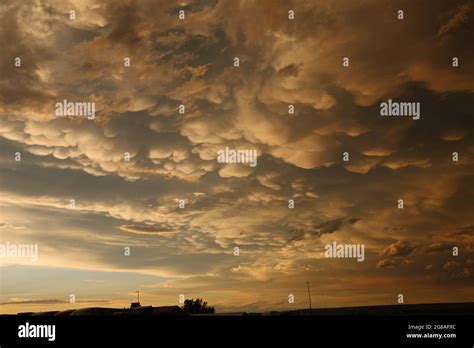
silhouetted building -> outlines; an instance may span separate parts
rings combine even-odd
[[[132,302],[130,308],[136,308],[141,307],[140,302]]]

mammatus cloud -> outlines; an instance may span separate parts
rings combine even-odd
[[[286,307],[288,293],[297,293],[306,281],[318,282],[322,305],[343,305],[389,303],[394,282],[415,294],[427,294],[423,287],[430,288],[430,295],[410,297],[419,302],[473,299],[461,289],[472,290],[472,286],[453,288],[452,283],[472,280],[473,228],[472,214],[474,150],[471,109],[474,87],[474,51],[466,42],[473,42],[473,11],[471,1],[397,2],[390,4],[365,0],[352,3],[341,1],[192,1],[186,4],[186,20],[178,20],[179,4],[162,1],[3,1],[0,7],[2,53],[0,57],[0,141],[2,240],[39,243],[39,268],[60,264],[73,269],[98,269],[113,273],[119,270],[172,278],[147,287],[150,298],[171,303],[182,290],[228,309]],[[367,255],[363,263],[324,259],[325,243],[364,243]],[[381,118],[379,104],[389,99],[421,102],[421,119]],[[64,100],[95,103],[96,118],[56,115],[55,104]],[[217,153],[225,147],[258,151],[258,165],[217,162]],[[0,298],[4,302],[25,290],[21,284]],[[48,294],[29,299],[59,298],[61,294]],[[349,282],[360,295],[347,294]],[[124,257],[123,248],[131,247],[131,257]],[[295,20],[288,19],[288,10],[295,10]],[[404,20],[396,18],[399,9],[404,9]],[[459,256],[453,256],[453,247],[459,247]],[[128,293],[121,290],[119,295],[128,299]],[[117,289],[105,282],[107,291]],[[10,266],[21,261],[7,260]],[[403,210],[396,204],[402,198]]]

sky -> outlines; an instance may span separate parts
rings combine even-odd
[[[128,307],[139,289],[142,305],[179,305],[179,298],[203,298],[219,312],[285,310],[308,307],[306,282],[310,282],[313,308],[397,304],[401,293],[405,303],[460,302],[474,301],[474,118],[474,2],[465,0],[375,1],[283,1],[275,0],[133,1],[9,0],[0,2],[0,245],[38,245],[38,259],[0,257],[0,313],[55,310],[93,306]],[[420,118],[380,116],[380,104],[389,100],[420,104]],[[217,153],[224,148],[257,151],[257,166],[246,163],[219,163]],[[333,243],[364,246],[364,260],[326,257],[325,248]],[[95,117],[58,115],[56,104],[64,101],[95,104]]]

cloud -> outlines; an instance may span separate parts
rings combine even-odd
[[[246,177],[250,175],[254,170],[255,169],[247,165],[241,164],[228,164],[224,166],[219,170],[219,175],[224,178],[233,177]]]
[[[450,233],[454,236],[458,236],[462,237],[463,236],[470,237],[474,235],[474,225],[469,225],[456,229],[454,232]]]
[[[391,244],[381,251],[379,255],[382,259],[377,264],[377,268],[395,268],[400,266],[410,264],[412,261],[408,258],[414,253],[417,248],[418,247],[407,241],[399,241]]]
[[[66,303],[67,301],[55,299],[50,299],[48,300],[21,300],[5,302],[1,302],[0,305],[9,305],[13,304],[18,305],[23,305],[38,304],[51,305],[63,303]]]
[[[464,4],[459,6],[454,12],[451,18],[445,23],[441,26],[438,32],[438,36],[442,36],[455,29],[459,27],[468,20],[468,16],[472,9],[472,3],[467,2]]]
[[[314,235],[320,237],[326,234],[330,234],[340,230],[346,226],[351,226],[357,223],[361,218],[338,218],[336,219],[330,220],[314,225],[311,230],[306,232],[302,229],[290,231],[293,235],[290,241],[300,240],[304,238],[306,234]]]
[[[452,249],[452,245],[445,243],[438,242],[430,245],[424,250],[427,253],[432,253],[447,252],[447,251]]]
[[[365,0],[356,2],[210,1],[188,3],[185,22],[177,20],[178,5],[168,2],[86,1],[4,2],[0,6],[2,54],[0,58],[0,149],[2,224],[2,238],[41,242],[41,263],[113,271],[122,270],[174,277],[166,285],[174,289],[195,287],[225,308],[238,308],[237,301],[259,309],[282,305],[281,292],[290,292],[315,275],[322,281],[321,298],[330,304],[377,303],[398,280],[419,295],[433,289],[439,301],[467,299],[461,288],[448,291],[449,283],[441,275],[449,245],[458,245],[467,258],[474,252],[472,210],[466,202],[472,201],[473,143],[472,96],[474,89],[474,50],[465,43],[473,41],[472,3],[466,1],[388,4]],[[367,256],[363,265],[322,264],[321,253],[328,237],[339,242],[364,243]],[[421,102],[421,120],[380,118],[379,102],[389,99]],[[63,100],[96,102],[96,119],[55,116],[54,103]],[[217,151],[226,147],[258,150],[258,166],[216,163]],[[162,285],[155,295],[174,303],[176,296]],[[432,264],[431,281],[420,282],[426,264]],[[347,283],[356,285],[361,297],[347,296]],[[123,259],[123,246],[133,246],[133,258]],[[459,273],[470,269],[464,260],[457,260]],[[401,22],[395,16],[401,5],[407,17]],[[455,68],[447,51],[459,57],[460,66]],[[293,22],[287,19],[290,4],[297,16]],[[398,210],[396,202],[403,197],[406,208]],[[69,9],[76,9],[76,20],[69,20]],[[23,60],[20,69],[13,65],[16,56]],[[76,209],[67,208],[71,198],[76,199]],[[239,258],[232,254],[236,245],[242,250]],[[351,59],[348,68],[342,65],[343,56]],[[295,200],[295,209],[288,209],[288,199]],[[454,151],[460,154],[458,163],[451,160]],[[130,57],[131,67],[124,67],[124,57]],[[234,57],[240,58],[240,67],[233,67]],[[186,202],[184,210],[177,207],[180,199]],[[14,161],[18,151],[22,161]],[[346,151],[350,161],[342,160]]]
[[[442,271],[446,273],[450,279],[467,279],[472,278],[473,274],[472,267],[471,268],[467,267],[463,267],[459,262],[453,261],[448,261],[442,266]]]
[[[417,247],[409,243],[411,242],[405,241],[398,241],[388,246],[381,252],[379,256],[387,258],[394,257],[404,256],[408,256],[414,252],[416,248]]]
[[[359,219],[360,218],[352,218],[346,219],[338,218],[340,219],[331,220],[314,226],[314,233],[320,236],[323,234],[332,233],[338,230],[347,223],[347,224],[352,225],[356,223]]]
[[[131,233],[137,234],[154,235],[169,236],[174,234],[177,232],[170,229],[148,226],[125,225],[124,225],[118,227],[120,230]]]
[[[15,305],[45,305],[49,306],[50,305],[64,304],[71,303],[68,301],[56,299],[34,299],[29,300],[25,299],[14,299],[14,300],[7,302],[0,302],[0,306]],[[77,300],[76,303],[88,303],[86,304],[93,303],[107,303],[111,301],[107,300]]]
[[[264,175],[260,176],[257,176],[257,180],[264,186],[277,191],[281,189],[281,187],[278,183],[274,182],[277,181],[280,175],[276,172],[269,172]]]

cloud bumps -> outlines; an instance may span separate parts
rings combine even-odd
[[[411,297],[416,302],[473,300],[451,283],[472,281],[474,242],[472,235],[473,166],[472,105],[474,89],[474,49],[465,43],[474,41],[474,12],[470,1],[399,1],[388,5],[368,0],[350,4],[345,1],[189,1],[184,4],[162,1],[5,1],[0,6],[1,31],[0,80],[1,207],[5,213],[0,224],[1,240],[38,242],[41,266],[64,265],[77,269],[120,270],[170,277],[166,282],[149,285],[148,296],[173,304],[180,291],[205,296],[208,302],[229,310],[244,305],[254,308],[290,307],[284,300],[289,294],[304,290],[305,281],[314,281],[321,294],[321,306],[390,303],[391,282],[403,280],[404,288],[419,294],[421,285],[436,291]],[[421,120],[379,117],[379,103],[389,99],[421,102]],[[365,243],[365,263],[324,259],[325,243]],[[54,104],[64,100],[96,103],[96,119],[55,116]],[[216,163],[217,152],[225,147],[257,150],[258,166]],[[352,282],[361,295],[348,295],[346,282]],[[132,247],[132,257],[124,258],[123,247]],[[404,21],[397,20],[397,9],[404,9]],[[182,5],[186,12],[185,21],[177,17]],[[404,199],[405,209],[397,209],[397,199]],[[452,256],[452,246],[459,246],[459,257]],[[295,20],[288,20],[288,10],[295,10]],[[459,67],[452,67],[452,57],[459,58]],[[459,162],[452,162],[452,152],[459,153]],[[15,57],[21,57],[21,67],[14,67]],[[342,66],[342,58],[349,57],[349,67]],[[14,161],[16,152],[21,153],[21,162]],[[350,161],[343,161],[343,152],[348,152]],[[130,67],[124,66],[124,58],[130,58]],[[240,256],[234,256],[234,247],[240,248]],[[12,302],[4,294],[0,302]],[[73,198],[76,208],[67,206]],[[290,198],[296,207],[288,208]]]

